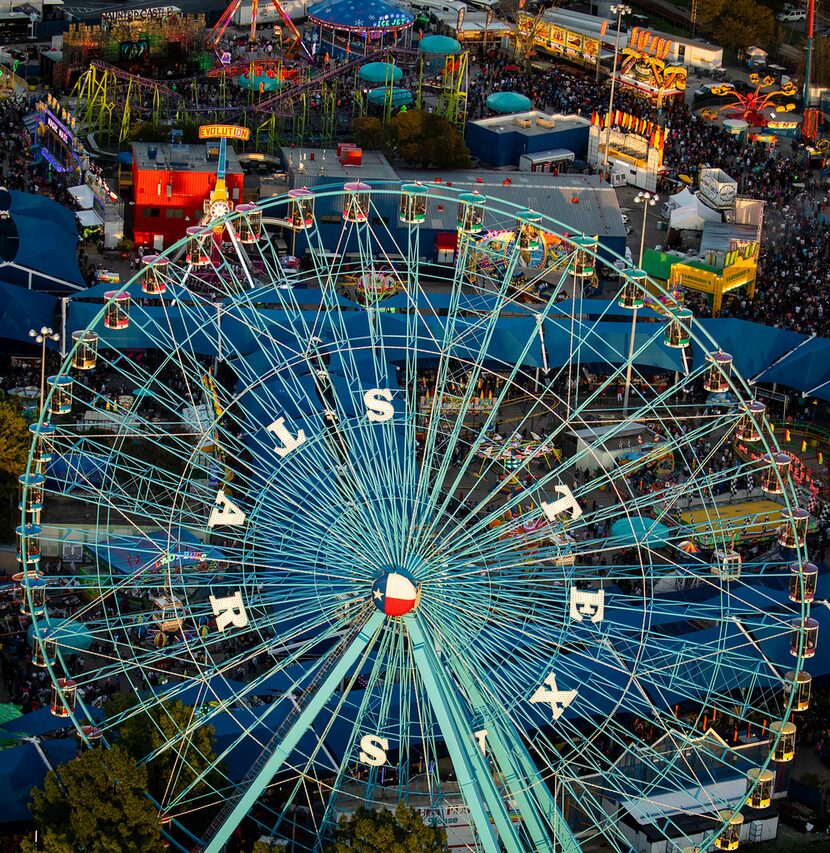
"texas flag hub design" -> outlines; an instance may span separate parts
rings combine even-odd
[[[382,575],[373,583],[373,600],[377,608],[386,615],[392,617],[401,616],[413,610],[417,604],[418,589],[413,579],[406,574],[396,571],[392,571]]]

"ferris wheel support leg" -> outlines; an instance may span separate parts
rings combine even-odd
[[[221,825],[205,846],[204,853],[220,853],[236,828],[248,813],[319,714],[323,707],[375,636],[386,618],[379,610],[375,610],[357,636],[344,652],[288,729],[284,737],[254,778],[245,784],[249,785]]]
[[[478,686],[470,676],[454,669],[469,699],[483,710],[482,719],[486,733],[486,741],[493,751],[496,765],[503,775],[510,796],[516,802],[523,821],[533,841],[533,850],[537,853],[579,853],[581,848],[558,807],[545,781],[541,776],[524,743],[514,734],[515,728],[482,693]],[[529,788],[526,780],[539,780]]]
[[[452,761],[464,802],[468,809],[480,842],[487,853],[498,853],[503,849],[509,853],[529,853],[521,841],[506,809],[504,799],[496,787],[489,767],[472,730],[459,705],[455,686],[449,680],[442,664],[424,632],[418,614],[407,618],[406,623],[419,676],[423,679],[428,697]]]

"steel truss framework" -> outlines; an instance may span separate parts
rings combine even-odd
[[[207,853],[217,853],[246,815],[266,833],[317,851],[340,816],[358,806],[409,801],[439,824],[470,823],[462,844],[479,851],[578,851],[601,840],[614,851],[630,848],[615,805],[631,801],[662,810],[660,830],[677,843],[685,814],[698,813],[707,823],[696,844],[705,849],[730,829],[729,818],[754,792],[725,803],[716,783],[789,757],[788,720],[804,660],[815,647],[804,572],[793,588],[790,564],[806,565],[804,533],[785,465],[769,456],[760,467],[728,452],[737,434],[774,454],[774,435],[744,404],[750,392],[712,340],[668,296],[662,313],[640,324],[630,354],[612,303],[598,319],[581,311],[581,286],[597,262],[596,241],[566,235],[566,225],[496,201],[439,188],[383,186],[320,190],[311,201],[284,196],[238,212],[170,250],[104,304],[75,303],[69,318],[87,317],[47,396],[21,491],[20,601],[35,623],[35,658],[53,677],[56,713],[69,714],[87,744],[91,714],[80,692],[114,676],[138,701],[99,724],[106,745],[126,720],[166,711],[177,697],[195,708],[184,720],[169,713],[160,745],[145,757],[186,756],[196,730],[211,724],[224,735],[194,777],[177,760],[158,811],[171,845],[191,848],[191,816],[207,810],[216,817],[199,839]],[[780,506],[779,544],[750,551],[736,533],[761,523],[753,506],[727,520],[716,497],[754,476]],[[458,207],[458,255],[436,291],[421,267],[423,203]],[[86,602],[70,617],[100,644],[76,672],[49,605],[70,583],[80,583]],[[708,721],[725,719],[768,732],[750,759],[736,742],[714,741]],[[481,268],[480,214],[493,231],[517,229],[507,260]],[[85,542],[81,574],[40,570],[40,554],[68,542]],[[553,271],[528,267],[530,248],[547,235],[570,245],[570,262]],[[271,236],[291,224],[309,260],[302,273],[281,264]],[[100,483],[50,474],[49,457],[71,465],[82,455],[99,461]],[[616,296],[628,311],[640,306],[647,282],[627,269]],[[392,276],[400,292],[396,313],[371,299],[373,281]],[[339,241],[325,243],[317,218],[335,205],[345,213]],[[658,494],[639,486],[670,458],[680,477]],[[513,287],[520,268],[529,282],[549,282],[544,297],[519,304]],[[95,389],[103,376],[134,391],[117,411]],[[367,310],[344,300],[339,289],[358,275],[370,297]],[[696,532],[675,523],[679,504],[709,508]],[[702,383],[737,398],[737,406],[695,404]],[[713,355],[697,364],[664,345],[664,335]],[[631,365],[631,407],[625,415],[613,395]],[[689,554],[689,537],[715,537],[718,549]],[[654,366],[677,374],[665,390],[651,390]],[[91,528],[72,525],[79,511],[95,515]],[[250,757],[243,772],[231,771],[238,750]],[[582,368],[601,378],[586,386]]]
[[[214,123],[229,120],[249,127],[258,150],[273,154],[284,144],[308,144],[329,145],[350,127],[353,119],[367,110],[361,82],[357,75],[361,66],[370,62],[387,61],[402,67],[416,90],[416,104],[423,104],[424,59],[410,49],[392,48],[377,52],[311,76],[311,69],[305,66],[290,69],[280,63],[247,62],[212,71],[205,75],[170,84],[134,75],[101,61],[94,61],[77,82],[71,95],[77,120],[88,131],[121,143],[129,140],[134,126],[140,122],[148,122],[155,128],[194,123]],[[467,53],[446,59],[436,110],[462,129],[466,119]],[[260,93],[251,88],[240,101],[234,77],[246,71],[253,76],[257,68],[265,65],[285,83],[276,94]],[[384,113],[388,119],[391,114],[391,101]]]

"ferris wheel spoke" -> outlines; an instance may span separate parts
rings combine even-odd
[[[264,754],[264,763],[253,765],[246,789],[238,800],[229,802],[227,812],[219,812],[210,831],[206,853],[216,853],[224,844],[240,821],[284,763],[325,703],[351,668],[376,641],[384,617],[376,610],[359,631],[355,632],[332,668],[328,672],[322,671],[319,685],[306,704],[293,715],[289,715],[275,734],[273,742],[274,751],[268,750]]]
[[[497,703],[497,707],[506,707],[510,702],[500,701],[493,695],[492,690],[484,680],[484,674],[488,671],[486,665],[480,662],[478,666],[474,666],[472,661],[467,660],[456,655],[451,659],[450,664],[454,670],[467,670],[467,678],[482,679],[482,690],[486,690],[488,695],[492,696],[492,701]],[[512,685],[511,699],[516,696],[516,691],[523,692],[527,689],[527,682],[523,681]],[[519,722],[513,720],[512,725],[516,731],[526,732],[528,726],[527,721]],[[440,625],[449,624],[442,621],[432,625],[433,630],[440,633]],[[597,718],[605,715],[604,710],[596,709]],[[447,637],[443,640],[452,648],[452,638]],[[532,742],[544,735],[537,731]],[[588,708],[583,712],[590,716],[591,708],[589,703]],[[557,753],[555,747],[551,744],[552,755]],[[537,727],[540,721],[536,720],[535,724],[531,724],[531,727]],[[594,764],[595,769],[599,771],[599,764]],[[532,679],[535,675],[531,674],[528,678]]]
[[[524,361],[533,343],[534,335],[530,335],[516,358],[503,382],[503,386],[491,410],[477,436],[469,446],[459,466],[459,470],[450,486],[444,490],[444,499],[438,508],[441,513],[446,512],[449,499],[455,494],[480,450],[489,428],[494,423],[509,390],[518,387],[516,380],[523,369]],[[453,431],[457,435],[464,422],[482,371],[480,364],[474,360],[472,372],[468,378]],[[489,349],[496,323],[502,307],[507,301],[505,288],[510,276],[506,276],[501,289],[497,295],[498,302],[490,316],[490,324],[481,342],[477,359],[481,363]],[[451,454],[445,453],[440,471],[435,479],[436,485],[443,482],[448,471]],[[521,418],[513,434],[519,433],[525,423],[533,417],[534,410],[532,406]],[[556,292],[549,299],[542,314],[537,316],[537,322],[543,322],[554,303]],[[436,531],[440,516],[436,514],[435,519],[428,532]],[[438,404],[438,414],[432,417],[440,416],[440,405],[436,396],[433,410]],[[448,524],[444,523],[438,533],[442,532]],[[519,253],[514,253],[513,264]],[[437,491],[432,496],[437,498]]]
[[[465,531],[460,538],[472,539],[478,535],[488,536],[487,531],[482,531],[482,527],[488,524],[508,510],[513,510],[524,499],[521,493],[506,500],[498,510],[494,510],[479,520],[470,532]],[[554,477],[560,478],[563,468],[558,468],[539,478],[534,485],[534,490],[538,491],[545,487]],[[636,508],[638,503],[645,505],[653,503],[651,496],[644,495],[639,498],[633,498],[627,505],[629,510]],[[492,491],[479,501],[475,509],[481,509],[495,497],[496,492]],[[580,490],[587,494],[589,487],[596,487],[605,483],[605,476],[599,479],[588,483]],[[520,464],[520,468],[513,472],[515,477],[521,473],[522,468],[527,465],[527,461]],[[622,427],[622,422],[613,428],[612,433],[619,431]],[[682,483],[676,490],[677,497],[681,496],[680,491],[684,488]],[[592,518],[583,516],[583,520],[577,524],[585,524]],[[569,464],[574,465],[575,461],[572,456]],[[536,515],[539,511],[534,508],[532,512]],[[686,483],[692,483],[694,479],[690,478]],[[612,508],[605,512],[614,512]],[[453,541],[459,541],[455,536]],[[579,489],[576,494],[581,494]],[[527,513],[525,517],[531,515]],[[531,518],[527,520],[536,520]]]
[[[186,263],[183,243],[162,266],[166,291],[134,299],[121,319],[146,346],[141,356],[123,355],[111,304],[78,310],[90,332],[106,327],[91,354],[77,343],[57,375],[73,377],[70,418],[55,384],[48,474],[42,444],[34,449],[21,490],[20,565],[28,570],[16,594],[52,647],[47,667],[54,689],[73,678],[72,720],[78,729],[113,688],[138,700],[99,725],[108,744],[123,721],[162,717],[152,755],[170,758],[161,811],[182,828],[200,814],[216,816],[203,844],[214,853],[245,812],[252,831],[322,849],[332,840],[338,815],[398,800],[429,809],[437,826],[457,808],[478,851],[605,847],[623,853],[631,846],[607,804],[664,815],[661,836],[682,836],[685,808],[712,818],[702,846],[711,846],[723,822],[716,796],[702,792],[711,779],[733,775],[737,744],[788,716],[804,656],[789,654],[810,604],[789,600],[792,556],[767,541],[795,536],[795,491],[782,471],[766,520],[751,505],[754,484],[776,444],[760,413],[757,442],[745,453],[749,391],[705,333],[671,299],[629,331],[613,306],[583,305],[598,253],[541,216],[539,243],[519,245],[525,212],[501,201],[486,204],[489,232],[461,227],[454,268],[420,266],[419,207],[401,203],[400,188],[383,184],[343,218],[336,240],[312,207],[344,203],[343,190],[317,187],[306,207],[287,197],[259,202],[264,228],[247,227],[244,209],[215,224],[205,265]],[[184,773],[200,725],[223,726],[218,761]],[[303,272],[283,269],[274,231],[288,222],[311,262]],[[711,408],[696,391],[728,387],[738,406]],[[241,777],[222,768],[252,749],[263,756]],[[67,636],[74,630],[93,643],[80,667]],[[695,365],[675,350],[685,332],[706,361]],[[51,559],[69,543],[82,544],[82,555],[55,568]],[[379,278],[402,294],[389,312],[378,297]],[[612,402],[626,372],[634,377],[629,407]],[[429,186],[427,203],[459,201],[452,188]],[[348,283],[366,304],[352,307],[337,292]],[[742,759],[761,770],[768,757],[741,751]],[[653,372],[673,371],[663,390],[654,390]],[[80,456],[98,460],[86,482]],[[648,448],[622,447],[635,431]],[[526,297],[542,281],[548,297]]]
[[[284,701],[288,703],[289,708],[299,710],[295,693],[301,695],[319,680],[312,669],[293,679],[289,676],[289,684],[282,693],[282,700],[265,707],[264,713],[257,717],[257,726],[266,726],[269,718],[278,707],[285,713]],[[229,710],[232,702],[236,703],[245,698],[243,694],[230,700],[220,700],[192,726],[182,730],[156,752],[149,756],[150,760],[162,750],[176,747],[182,741],[192,736],[196,728],[210,724],[211,720]],[[240,733],[234,737],[228,745],[204,770],[206,775],[216,769],[241,744],[250,737],[263,737],[252,735],[250,726],[240,724]],[[198,785],[199,780],[195,780],[183,789],[166,804],[172,810],[189,801],[192,792]],[[275,669],[256,679],[246,686],[246,693],[257,688],[259,683],[276,672],[284,671],[289,663],[295,663],[304,653],[300,651],[290,657],[280,669]],[[269,744],[257,741],[263,750],[269,749]],[[270,748],[274,748],[277,743],[271,743]],[[312,644],[307,644],[306,649],[310,648]],[[317,737],[318,743],[323,742]]]

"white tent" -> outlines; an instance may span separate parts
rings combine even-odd
[[[97,213],[92,210],[81,210],[76,212],[76,217],[79,223],[84,227],[96,227],[103,226],[103,221]]]
[[[94,199],[93,193],[89,186],[85,184],[69,188],[68,192],[73,196],[81,209],[88,210],[93,207]]]
[[[685,194],[690,198],[684,203],[670,212],[670,225],[671,229],[702,231],[706,222],[722,222],[721,213],[710,208],[700,200],[698,196],[691,193],[686,189],[676,196],[672,197],[671,201],[678,199]]]

